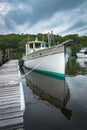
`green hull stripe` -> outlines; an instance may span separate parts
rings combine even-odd
[[[64,80],[65,78],[65,74],[64,74],[53,72],[46,71],[42,70],[34,69],[33,72],[36,72],[45,76],[52,77],[50,78],[55,78],[60,80]],[[25,67],[26,69],[31,70],[33,69],[31,68]]]

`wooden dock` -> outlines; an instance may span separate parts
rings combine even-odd
[[[0,67],[0,130],[5,129],[17,128],[22,127],[23,123],[23,116],[25,108],[24,98],[23,89],[22,85],[20,81],[20,74],[18,66],[18,61],[16,60],[12,60],[4,64]]]

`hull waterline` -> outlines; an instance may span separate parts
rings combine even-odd
[[[66,99],[68,92],[69,94],[69,90],[68,88],[65,84],[65,68],[66,64],[68,61],[69,56],[71,52],[65,45],[68,42],[65,42],[60,45],[51,47],[41,50],[31,53],[28,55],[24,57],[24,70],[26,74],[26,76],[32,84],[48,95],[49,95],[54,98],[59,100],[59,101],[63,103]],[[68,43],[70,42],[69,40]],[[63,105],[62,106],[63,108]]]

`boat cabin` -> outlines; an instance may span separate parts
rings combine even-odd
[[[36,51],[38,51],[42,49],[45,49],[46,47],[46,42],[42,41],[39,41],[36,37],[35,41],[31,41],[27,42],[26,47],[26,55],[27,55]]]
[[[80,53],[82,53],[86,55],[87,55],[87,48],[82,48],[80,51]]]
[[[83,52],[85,53],[83,54],[87,55],[87,50]]]

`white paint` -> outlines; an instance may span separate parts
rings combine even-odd
[[[37,66],[35,69],[43,70],[52,72],[56,72],[64,74],[65,72],[65,64],[64,53],[57,53],[59,54],[48,55],[50,56],[45,56],[38,58],[33,59],[28,61],[25,61],[24,64],[26,67],[33,68],[36,66]]]

